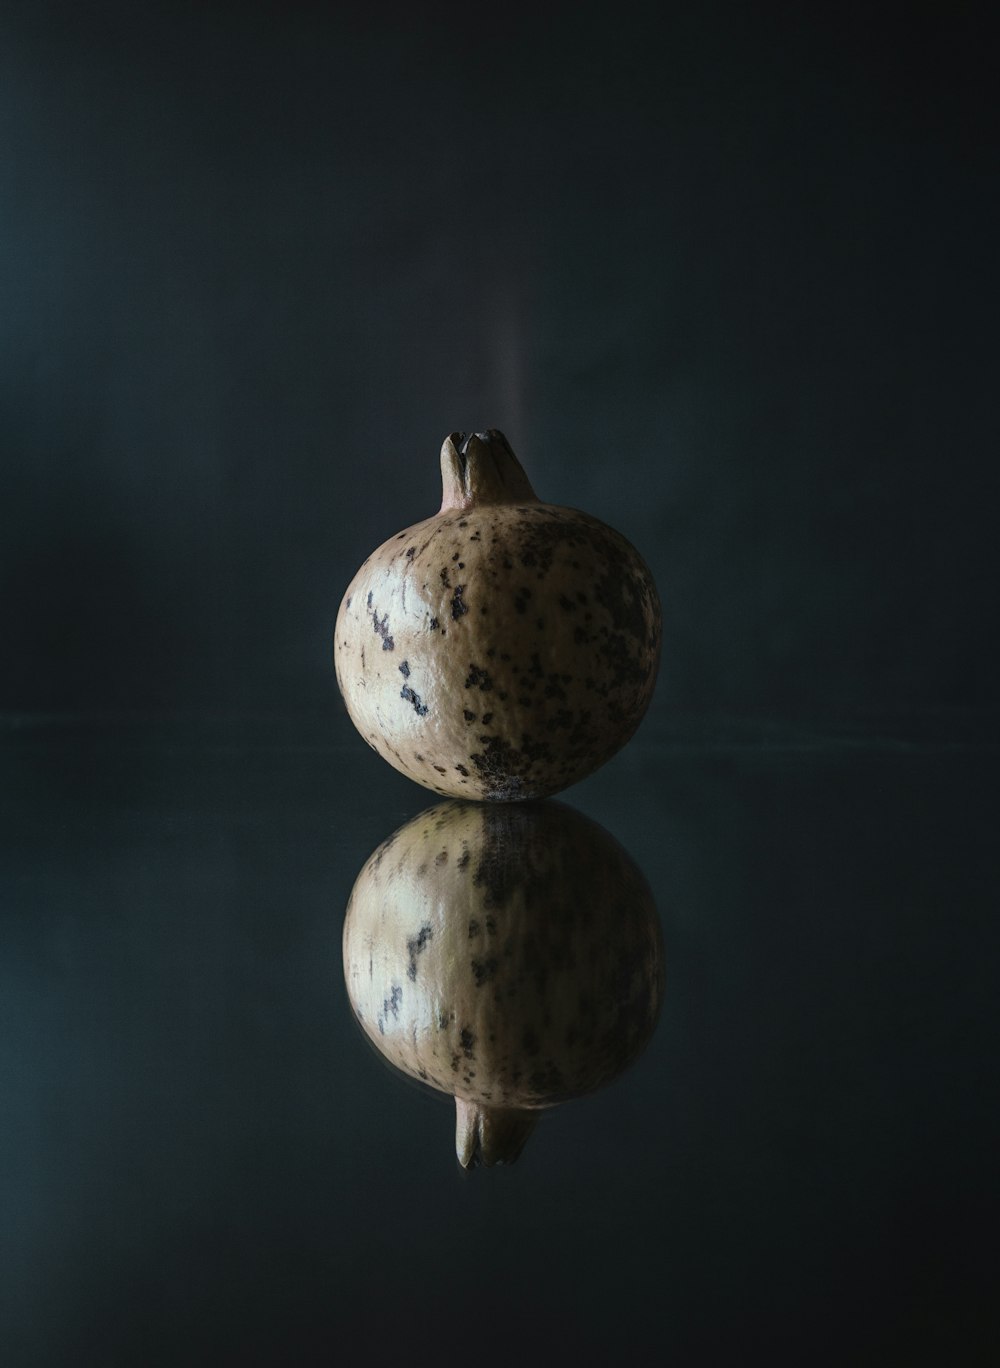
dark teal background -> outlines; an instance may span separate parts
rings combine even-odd
[[[660,704],[672,709],[811,714],[993,702],[996,603],[995,152],[986,135],[992,82],[979,12],[966,6],[587,6],[103,5],[34,4],[0,15],[0,616],[0,705],[12,710],[331,708],[330,630],[344,586],[372,547],[439,505],[438,448],[447,431],[500,426],[545,498],[594,511],[625,532],[651,563],[667,610]]]
[[[675,1368],[991,1365],[997,1361],[997,771],[996,148],[989,135],[997,75],[982,13],[969,5],[662,5],[58,4],[0,6],[0,1361],[4,1368],[235,1368],[341,1364],[668,1364]],[[651,564],[664,603],[664,658],[653,710],[629,746],[565,800],[609,829],[645,872],[662,920],[668,980],[660,1025],[646,1053],[610,1088],[544,1116],[517,1166],[465,1174],[455,1164],[450,1104],[407,1087],[364,1046],[343,990],[339,940],[351,884],[374,847],[432,800],[364,747],[337,697],[329,651],[335,613],[354,570],[379,542],[438,508],[440,442],[452,429],[503,428],[544,499],[585,508],[625,532]]]

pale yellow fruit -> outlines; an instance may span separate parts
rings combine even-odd
[[[457,1153],[462,1164],[508,1162],[517,1157],[541,1110],[601,1087],[623,1070],[646,1046],[655,1024],[663,993],[663,946],[650,888],[633,861],[602,827],[561,804],[485,805],[451,801],[426,810],[395,833],[367,861],[353,887],[343,933],[344,976],[355,1016],[376,1048],[399,1070],[457,1099]]]
[[[659,662],[661,623],[658,596],[648,568],[628,540],[588,514],[539,502],[503,435],[494,430],[479,434],[452,433],[442,447],[443,502],[439,514],[392,537],[366,560],[347,590],[336,621],[334,656],[338,682],[354,725],[375,750],[398,770],[438,793],[476,799],[512,800],[545,797],[580,780],[610,758],[634,733],[652,697]]]

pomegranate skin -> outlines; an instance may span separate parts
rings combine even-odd
[[[661,643],[661,612],[653,578],[639,554],[623,536],[589,514],[540,502],[502,434],[493,430],[478,435],[450,434],[442,448],[443,501],[440,513],[390,538],[364,562],[344,596],[335,628],[334,657],[338,683],[354,725],[373,749],[405,775],[440,795],[498,801],[542,798],[560,791],[598,768],[630,739],[648,707],[655,686]]]

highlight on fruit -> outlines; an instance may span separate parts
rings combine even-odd
[[[343,933],[343,964],[349,1001],[362,1031],[380,1054],[400,1072],[456,1099],[456,1154],[463,1167],[514,1162],[543,1111],[607,1085],[643,1053],[655,1027],[664,991],[664,953],[660,925],[650,888],[633,860],[606,830],[574,810],[555,802],[502,805],[449,801],[429,808],[395,832],[369,857],[352,888]]]
[[[365,561],[348,587],[337,617],[334,641],[335,672],[350,718],[369,745],[399,771],[438,794],[480,800],[511,801],[547,797],[579,781],[613,756],[634,734],[652,698],[659,662],[662,632],[660,604],[650,570],[626,538],[589,514],[540,502],[502,432],[450,433],[441,450],[443,500],[438,514],[392,536]]]

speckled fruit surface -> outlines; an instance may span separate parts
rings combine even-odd
[[[655,1025],[664,983],[662,936],[650,889],[632,859],[602,827],[560,803],[489,805],[452,801],[427,809],[392,835],[370,857],[354,883],[343,933],[344,976],[355,1017],[378,1050],[398,1069],[457,1099],[457,1151],[462,1164],[514,1159],[534,1123],[537,1111],[602,1087],[640,1054]]]
[[[443,499],[440,513],[392,537],[365,561],[346,592],[337,619],[334,641],[335,673],[350,715],[363,738],[390,764],[417,782],[442,795],[504,801],[545,797],[575,783],[609,759],[632,735],[647,708],[655,685],[661,642],[660,606],[652,576],[638,553],[624,537],[585,512],[540,503],[503,435],[493,430],[478,434],[451,433],[441,449]]]

